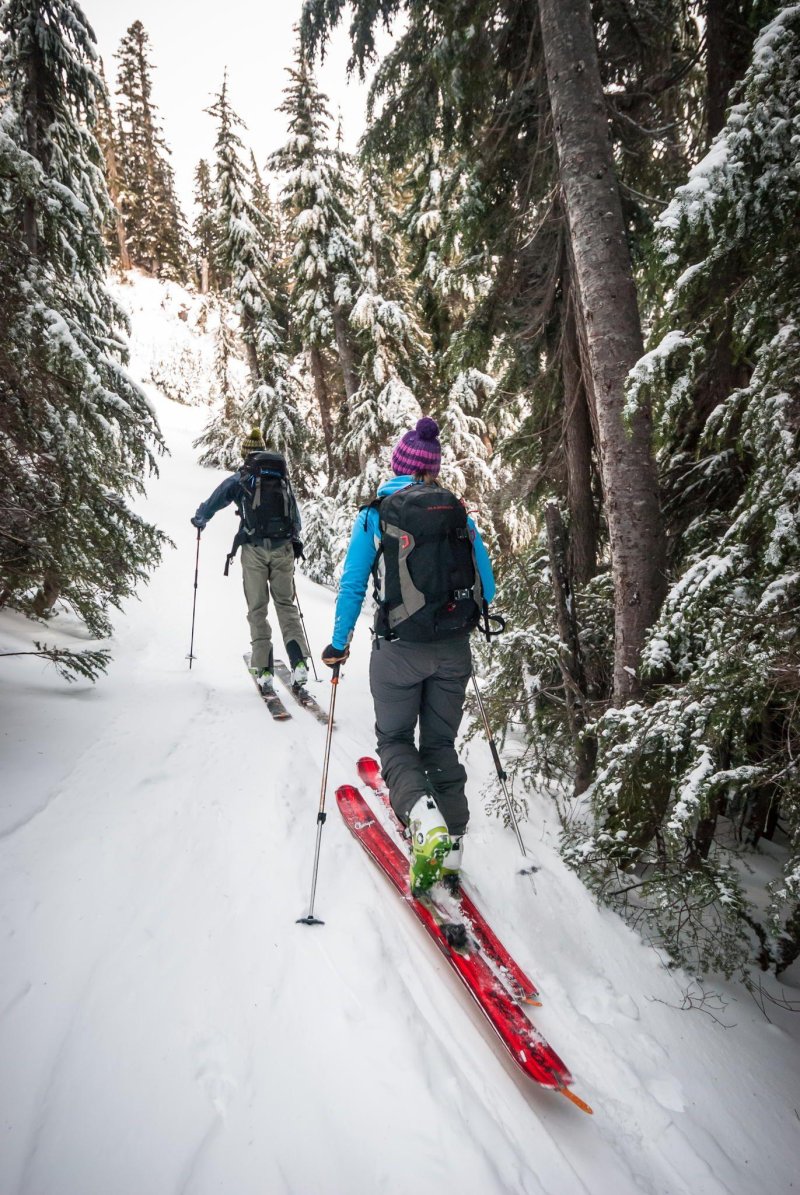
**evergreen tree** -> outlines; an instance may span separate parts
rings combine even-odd
[[[115,56],[118,62],[118,95],[119,163],[121,182],[119,201],[128,236],[128,245],[133,263],[155,275],[182,279],[186,276],[187,252],[185,222],[177,200],[170,155],[152,96],[152,64],[149,57],[149,37],[140,21],[135,21],[128,29]]]
[[[218,236],[215,224],[215,205],[210,168],[207,161],[203,159],[197,165],[194,177],[195,186],[194,195],[196,215],[192,228],[194,249],[197,264],[196,271],[201,293],[205,294],[218,289],[218,282],[215,253]]]
[[[416,423],[423,413],[416,395],[422,379],[428,377],[431,365],[404,278],[402,250],[397,237],[398,217],[389,202],[388,189],[373,163],[366,161],[361,176],[354,229],[355,254],[360,283],[350,317],[360,359],[359,388],[345,406],[341,439],[343,471],[354,480],[345,485],[351,498],[358,503],[370,499],[389,470],[390,451],[400,434]]]
[[[251,183],[251,196],[257,233],[266,263],[267,279],[274,314],[283,335],[288,339],[290,333],[288,314],[289,264],[281,222],[281,214],[271,198],[268,186],[263,179],[254,155],[251,150],[249,172]]]
[[[201,448],[200,463],[207,466],[231,470],[238,468],[241,462],[241,441],[245,430],[243,413],[247,400],[247,394],[236,367],[241,357],[241,345],[237,338],[235,328],[239,321],[226,300],[214,297],[210,301],[211,312],[216,316],[214,364],[215,393],[211,397],[216,410],[200,437],[195,442],[195,447]]]
[[[108,259],[103,240],[103,224],[112,214],[95,130],[103,91],[92,32],[76,0],[9,0],[0,14],[4,103],[0,149],[0,306],[4,331],[0,348],[0,505],[4,514],[0,539],[0,603],[44,618],[59,600],[74,609],[95,636],[109,633],[108,607],[118,607],[157,562],[164,536],[128,508],[126,496],[143,491],[143,474],[155,469],[154,452],[164,447],[148,399],[125,370],[124,316],[104,286]]]
[[[794,247],[800,212],[800,164],[793,132],[800,117],[800,10],[788,5],[759,36],[738,102],[730,111],[726,125],[659,221],[667,302],[650,350],[634,372],[631,402],[645,389],[657,398],[657,424],[673,553],[673,582],[644,654],[645,668],[656,685],[648,701],[606,714],[599,724],[600,760],[593,796],[594,822],[572,830],[572,860],[605,899],[639,918],[645,913],[674,958],[695,968],[734,971],[752,959],[781,970],[800,954],[800,816],[798,686],[800,655],[797,608],[800,567],[800,393],[796,365],[800,336],[800,293]],[[780,814],[790,845],[783,883],[775,886],[772,927],[748,901],[736,859],[737,838],[771,837]],[[719,355],[719,327],[728,327],[736,368],[708,403],[708,380]],[[635,911],[629,905],[630,874],[636,871]]]
[[[263,239],[267,232],[264,212],[255,207],[252,196],[253,182],[242,159],[243,145],[237,129],[243,125],[229,103],[227,75],[209,113],[218,121],[215,155],[215,222],[217,237],[215,254],[224,296],[238,316],[250,377],[250,395],[238,409],[226,404],[197,442],[209,451],[220,450],[230,466],[238,463],[239,453],[224,447],[239,443],[246,430],[259,424],[269,445],[292,456],[299,450],[301,428],[281,332],[273,311],[268,262],[265,256]]]
[[[108,242],[109,252],[118,260],[122,271],[129,271],[132,265],[127,245],[127,235],[120,208],[120,179],[116,140],[116,130],[105,78],[101,61],[100,66],[100,75],[103,85],[103,91],[99,99],[98,117],[96,135],[104,157],[108,191],[113,207],[113,230],[109,230]]]
[[[355,295],[357,271],[350,210],[352,188],[337,156],[328,145],[329,114],[326,97],[318,90],[303,55],[299,50],[295,67],[288,71],[290,80],[281,109],[288,117],[289,137],[285,145],[270,158],[270,166],[284,176],[280,202],[287,221],[286,233],[293,264],[291,312],[302,347],[308,354],[326,450],[329,478],[335,474],[334,447],[337,401],[325,356],[335,349],[346,399],[352,399],[358,388],[357,366],[348,322]]]

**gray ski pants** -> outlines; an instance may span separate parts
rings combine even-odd
[[[384,778],[389,788],[392,807],[405,825],[412,807],[423,793],[432,791],[451,834],[459,837],[466,829],[469,813],[465,792],[466,772],[459,761],[454,744],[462,717],[465,692],[472,668],[469,638],[462,638],[423,644],[375,639],[370,662],[370,686],[375,708],[377,746]],[[419,746],[414,745],[417,723],[419,727]]]
[[[294,553],[290,540],[272,547],[244,544],[241,555],[244,591],[247,604],[251,641],[251,667],[260,670],[272,667],[272,632],[267,616],[270,595],[273,600],[284,643],[292,665],[300,658],[306,658],[309,654],[297,608],[294,602]]]

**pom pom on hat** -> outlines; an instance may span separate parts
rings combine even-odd
[[[252,452],[263,451],[265,448],[265,443],[260,428],[256,426],[244,437],[241,447],[242,452],[245,456]]]
[[[423,417],[417,422],[415,431],[417,439],[427,442],[433,441],[438,438],[439,430],[437,423],[431,417]]]
[[[441,465],[441,446],[438,438],[439,430],[437,423],[431,417],[424,417],[417,421],[416,428],[405,433],[398,442],[392,455],[391,466],[394,473],[399,476],[420,473],[429,473],[434,476],[438,475]]]

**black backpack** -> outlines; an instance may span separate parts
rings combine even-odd
[[[286,461],[280,453],[260,451],[248,455],[240,471],[240,499],[238,507],[248,538],[283,540],[291,538],[293,530],[291,494]]]
[[[433,484],[413,484],[372,504],[379,511],[381,546],[373,571],[378,611],[375,630],[382,637],[413,642],[429,642],[465,634],[478,625],[483,605],[483,593],[475,560],[466,511],[461,501],[450,491]]]

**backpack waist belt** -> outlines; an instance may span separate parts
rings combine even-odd
[[[271,539],[262,537],[251,537],[243,525],[235,536],[230,552],[226,556],[224,575],[228,576],[231,563],[235,557],[241,545],[246,544],[270,549],[270,548],[282,546],[289,542],[291,537],[284,537]]]
[[[287,536],[270,538],[253,536],[254,537],[246,537],[242,542],[251,544],[258,547],[269,548],[281,546],[289,542],[291,537]]]

